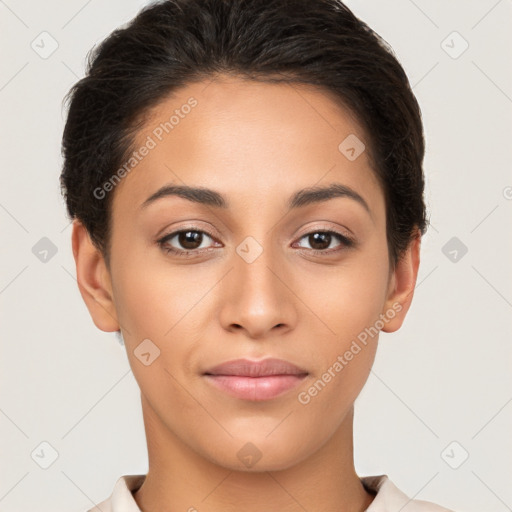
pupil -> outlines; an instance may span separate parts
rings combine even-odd
[[[330,239],[331,235],[328,233],[315,233],[311,235],[310,236],[310,242],[311,246],[315,249],[324,249],[329,247],[330,243]],[[315,243],[317,246],[320,239],[320,247],[315,247]],[[322,244],[321,239],[325,240],[324,241]],[[328,242],[325,242],[326,238]],[[313,242],[311,240],[312,238]]]
[[[183,232],[179,234],[179,243],[186,249],[195,249],[201,245],[201,233],[193,231],[189,231],[187,232]]]

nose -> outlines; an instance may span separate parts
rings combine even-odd
[[[297,320],[297,300],[293,292],[293,284],[291,274],[284,264],[279,264],[277,258],[273,257],[270,250],[263,250],[259,256],[252,261],[235,253],[232,261],[233,267],[223,280],[222,285],[222,306],[220,314],[220,320],[224,329],[234,332],[238,330],[245,331],[246,336],[255,339],[268,338],[273,330],[282,334],[287,330],[293,329]]]

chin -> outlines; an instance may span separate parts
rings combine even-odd
[[[314,452],[315,447],[311,446],[309,450],[302,441],[281,435],[268,435],[268,430],[256,436],[253,432],[242,439],[234,438],[227,443],[220,442],[216,444],[216,451],[212,453],[212,443],[204,448],[208,451],[204,455],[215,464],[233,471],[254,472],[278,471],[287,469],[299,463]],[[298,451],[297,446],[302,448]]]

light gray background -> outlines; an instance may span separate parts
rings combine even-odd
[[[423,240],[420,273],[412,308],[400,332],[382,335],[373,372],[356,403],[355,436],[356,469],[360,475],[387,474],[410,497],[437,502],[455,510],[471,512],[504,512],[512,509],[512,421],[511,330],[512,181],[510,151],[512,133],[511,0],[415,0],[349,0],[347,5],[390,43],[406,71],[422,109],[426,135],[426,195],[432,226]],[[131,0],[50,0],[44,1],[0,0],[1,68],[0,72],[1,148],[0,222],[2,239],[0,286],[1,355],[0,446],[0,511],[83,511],[109,496],[119,475],[147,472],[147,456],[138,389],[122,346],[113,333],[103,333],[94,326],[78,291],[70,242],[71,231],[59,192],[60,142],[65,118],[60,104],[69,87],[84,74],[85,53],[115,28],[130,19],[144,3]],[[43,236],[51,240],[58,252],[44,262],[32,250]],[[453,247],[443,248],[455,236],[469,251],[453,262]],[[45,59],[39,54],[50,50],[53,38],[59,47]],[[45,470],[39,465],[51,462],[52,449],[59,457]],[[459,56],[465,42],[452,32],[457,31],[470,46]]]

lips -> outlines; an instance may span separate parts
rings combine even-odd
[[[284,360],[271,358],[260,361],[253,361],[245,359],[239,359],[220,364],[204,372],[205,379],[216,389],[242,400],[261,401],[275,398],[298,386],[308,375],[308,371]]]
[[[273,358],[269,358],[261,361],[253,361],[246,359],[240,359],[226,362],[216,366],[206,371],[205,375],[221,375],[232,376],[259,377],[281,375],[289,375],[302,376],[308,373],[305,369],[299,367],[285,360]]]

